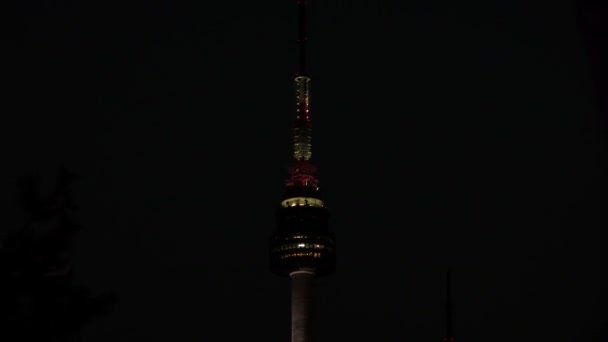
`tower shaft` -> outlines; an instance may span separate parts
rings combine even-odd
[[[310,326],[309,322],[311,302],[311,293],[312,281],[314,277],[314,272],[311,270],[301,270],[290,273],[291,291],[291,342],[308,342],[310,334]]]

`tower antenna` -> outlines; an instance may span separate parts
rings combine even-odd
[[[299,49],[299,53],[298,76],[307,76],[307,70],[306,66],[307,58],[307,43],[308,39],[307,32],[307,20],[308,0],[297,0],[298,12],[298,36],[297,41]]]
[[[445,311],[446,315],[445,319],[446,327],[446,336],[444,339],[445,342],[453,342],[455,341],[453,333],[453,311],[451,291],[451,272],[452,271],[448,270],[446,278],[446,309]]]
[[[310,117],[310,78],[307,74],[307,45],[308,41],[307,30],[307,18],[308,0],[297,0],[298,18],[298,36],[297,41],[299,49],[299,57],[296,77],[294,78],[296,95],[296,119],[294,125],[294,160],[309,160],[312,154],[311,147],[311,133],[312,125]],[[315,172],[313,167],[309,172]]]

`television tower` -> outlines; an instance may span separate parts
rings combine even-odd
[[[293,128],[293,161],[289,169],[289,176],[286,183],[282,201],[276,211],[277,230],[270,239],[270,270],[278,275],[290,278],[291,288],[291,342],[308,342],[310,338],[310,310],[312,281],[316,277],[332,274],[335,269],[335,238],[328,228],[329,211],[322,200],[316,175],[316,169],[310,161],[311,155],[311,131],[312,125],[310,115],[310,78],[307,73],[306,63],[307,31],[306,27],[307,13],[307,0],[297,0],[298,20],[297,40],[299,49],[298,71],[295,77],[296,116]]]
[[[446,312],[445,310],[446,316],[445,320],[446,326],[446,330],[444,340],[444,342],[455,342],[453,331],[453,324],[452,320],[453,316],[453,312],[451,292],[451,273],[452,272],[448,271],[446,279]]]

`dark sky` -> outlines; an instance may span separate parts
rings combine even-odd
[[[451,2],[439,1],[311,0],[310,71],[312,78],[313,156],[338,240],[338,272],[316,284],[316,341],[438,341],[443,332],[444,272],[453,269],[454,327],[458,341],[602,341],[608,334],[606,260],[608,253],[601,232],[606,229],[607,151],[592,90],[591,72],[571,1],[488,0]],[[76,279],[97,291],[115,289],[121,300],[112,316],[92,322],[83,333],[86,342],[289,340],[288,281],[270,274],[267,265],[267,238],[275,230],[274,209],[280,202],[291,151],[291,123],[294,117],[293,77],[296,64],[295,1],[21,1],[8,12],[16,19],[4,44],[4,95],[1,130],[0,226],[5,231],[24,222],[16,208],[16,176],[39,169],[49,180],[62,161],[83,177],[74,190],[85,229],[77,238]]]

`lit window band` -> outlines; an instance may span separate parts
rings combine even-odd
[[[322,200],[316,198],[306,197],[292,197],[294,198],[289,198],[284,200],[281,202],[281,206],[285,208],[289,207],[302,206],[308,206],[324,208],[324,204]]]

